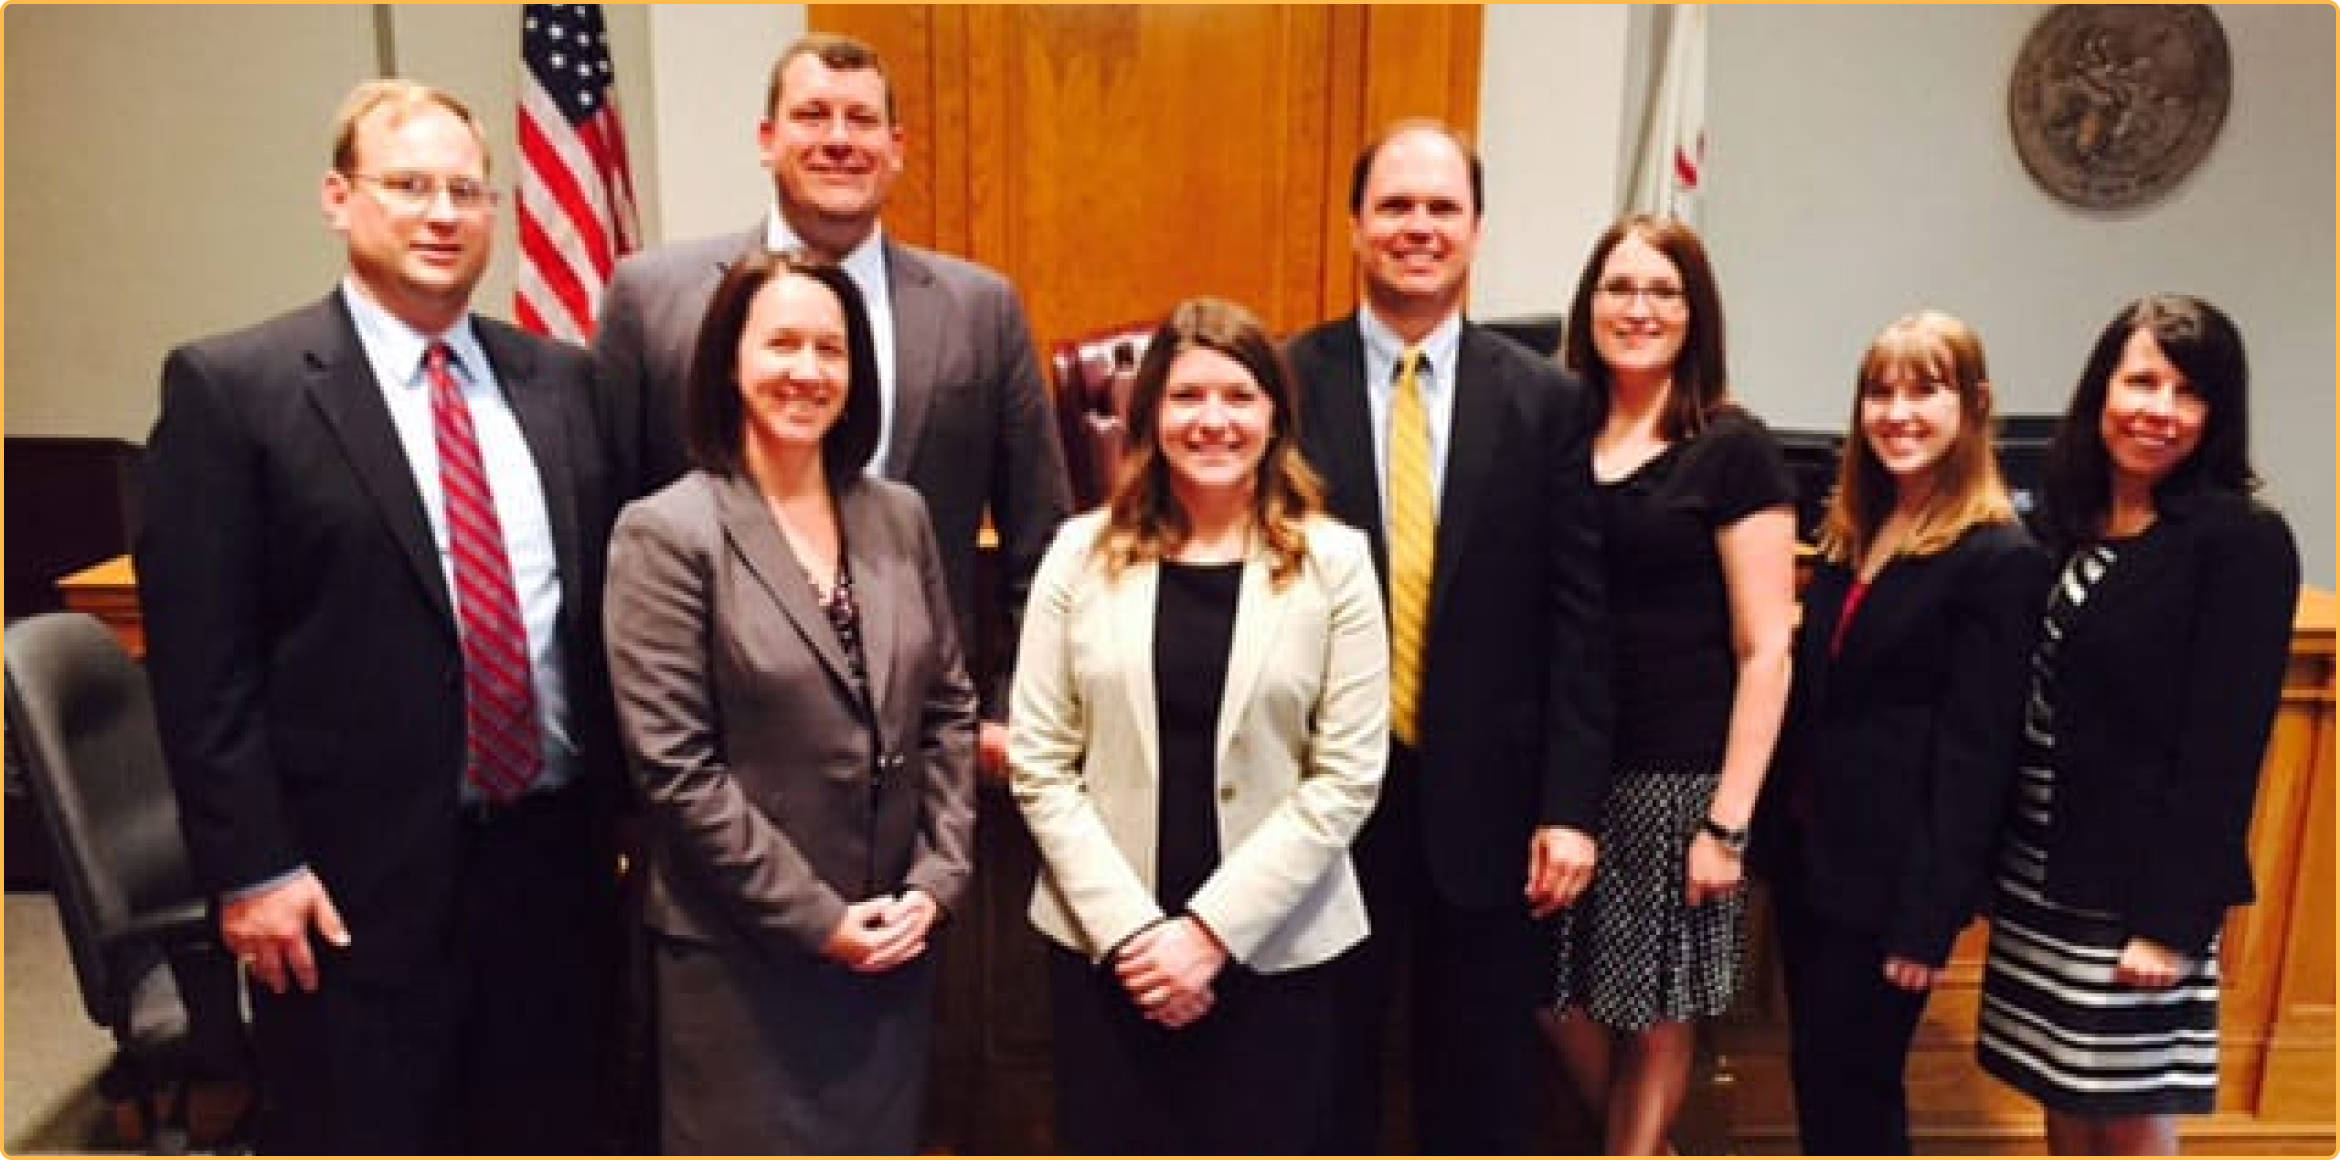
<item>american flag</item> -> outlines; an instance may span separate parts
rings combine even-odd
[[[600,300],[617,259],[639,247],[636,208],[603,17],[599,5],[525,5],[523,17],[518,133],[521,162],[518,221],[520,257],[515,308],[519,323],[528,330],[581,343],[591,339]]]

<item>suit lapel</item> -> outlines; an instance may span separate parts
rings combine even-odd
[[[1255,548],[1243,570],[1229,655],[1227,677],[1218,715],[1214,751],[1215,765],[1222,767],[1230,744],[1274,644],[1296,583],[1279,592],[1272,583],[1269,560],[1263,548]]]
[[[825,613],[820,607],[812,587],[755,484],[743,475],[712,480],[718,511],[727,538],[747,568],[807,646],[829,670],[842,688],[851,689],[850,668]]]
[[[1106,590],[1104,628],[1112,636],[1124,674],[1123,687],[1127,695],[1127,710],[1135,728],[1149,783],[1159,783],[1157,699],[1154,672],[1154,635],[1160,574],[1158,562],[1132,563]]]
[[[1378,465],[1374,461],[1375,438],[1364,373],[1362,340],[1355,315],[1321,331],[1305,375],[1315,401],[1310,413],[1321,429],[1310,433],[1306,442],[1316,449],[1314,457],[1330,485],[1334,510],[1343,519],[1367,533],[1378,575],[1387,574],[1384,519],[1380,502]]]
[[[887,528],[870,487],[857,483],[847,486],[838,498],[839,520],[860,618],[863,657],[868,669],[869,699],[872,709],[885,704],[892,683],[899,630],[898,617],[916,598],[915,594],[892,591],[888,583],[901,572],[887,565],[901,557],[901,550],[887,538]]]
[[[957,339],[945,333],[947,305],[928,264],[919,254],[889,239],[884,244],[885,271],[894,324],[895,370],[886,473],[890,478],[903,479],[915,458],[934,390],[943,345]]]
[[[1512,384],[1504,380],[1490,353],[1485,335],[1466,322],[1460,335],[1450,428],[1439,508],[1429,622],[1439,623],[1444,599],[1451,586],[1453,571],[1498,464],[1507,427],[1515,425],[1509,401]]]
[[[316,335],[301,353],[310,398],[339,443],[363,489],[372,497],[413,577],[450,632],[455,628],[454,612],[422,496],[394,424],[338,290],[315,309]]]

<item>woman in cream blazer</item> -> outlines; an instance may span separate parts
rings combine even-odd
[[[1107,506],[1066,523],[1041,565],[1027,609],[1009,720],[1012,786],[1043,860],[1030,917],[1049,939],[1059,1147],[1085,1153],[1301,1153],[1317,1149],[1329,1117],[1333,1008],[1328,963],[1366,936],[1367,920],[1347,848],[1374,805],[1385,760],[1389,646],[1366,538],[1320,514],[1320,490],[1297,450],[1291,380],[1262,326],[1239,306],[1201,298],[1181,305],[1153,338],[1132,388],[1129,462]]]

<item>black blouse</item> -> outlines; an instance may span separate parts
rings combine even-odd
[[[1599,484],[1613,652],[1615,711],[1614,759],[1619,768],[1656,764],[1709,769],[1720,762],[1725,747],[1737,670],[1726,587],[1715,532],[1765,508],[1792,503],[1794,488],[1778,445],[1759,419],[1736,407],[1719,410],[1699,434],[1673,444],[1621,480]]]
[[[1240,591],[1243,564],[1187,564],[1162,562],[1155,620],[1154,651],[1159,764],[1156,899],[1165,911],[1178,912],[1207,880],[1219,863],[1215,739]]]

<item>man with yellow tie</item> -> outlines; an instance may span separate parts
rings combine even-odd
[[[1293,340],[1288,356],[1305,385],[1303,444],[1329,486],[1332,513],[1369,533],[1386,588],[1392,647],[1391,758],[1379,806],[1354,848],[1373,933],[1343,964],[1334,1152],[1379,1150],[1382,1047],[1393,1010],[1409,1018],[1414,1129],[1389,1139],[1400,1150],[1434,1154],[1527,1152],[1533,1141],[1537,1048],[1530,1020],[1553,963],[1536,921],[1570,904],[1590,880],[1607,763],[1607,673],[1599,626],[1603,602],[1588,450],[1593,424],[1586,391],[1551,361],[1462,318],[1462,299],[1482,226],[1482,164],[1456,131],[1432,121],[1403,121],[1384,131],[1360,153],[1351,175],[1350,214],[1365,303],[1356,315],[1324,323]],[[1400,962],[1408,964],[1409,994],[1395,1002]]]

